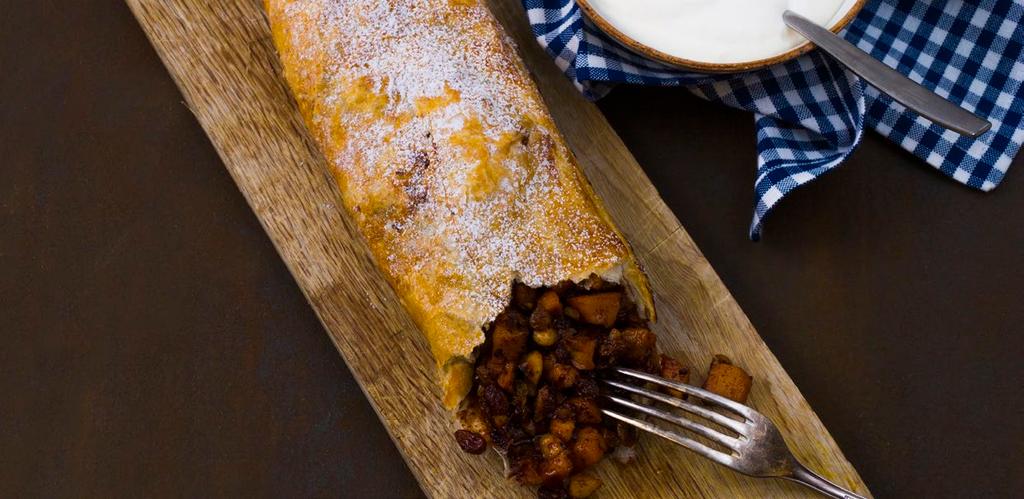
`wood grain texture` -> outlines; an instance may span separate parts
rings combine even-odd
[[[330,176],[282,80],[259,0],[127,0],[230,172],[361,385],[425,491],[433,497],[526,497],[530,493],[500,477],[501,463],[495,454],[484,458],[464,454],[452,443],[453,420],[440,404],[433,362],[426,344],[375,267],[367,249],[344,212]],[[656,326],[662,349],[703,371],[713,353],[725,353],[752,372],[755,382],[750,403],[778,423],[799,458],[832,480],[865,494],[865,485],[709,265],[597,108],[580,97],[533,42],[517,0],[490,0],[491,9],[515,39],[552,112],[585,171],[649,272],[661,320]],[[641,441],[639,462],[623,468],[606,461],[598,470],[605,482],[601,497],[803,497],[811,494],[794,484],[745,478],[664,442],[647,437]]]

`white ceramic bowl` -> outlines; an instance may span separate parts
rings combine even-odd
[[[576,0],[582,12],[600,29],[614,39],[635,52],[648,58],[687,70],[704,73],[733,73],[750,71],[793,59],[811,50],[813,46],[809,41],[794,48],[769,57],[747,61],[722,63],[692,60],[671,55],[648,46],[626,35],[601,15],[588,0]],[[865,5],[867,0],[846,0],[828,28],[837,33],[849,24]]]

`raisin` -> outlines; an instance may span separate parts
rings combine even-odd
[[[487,444],[483,437],[476,433],[463,429],[455,431],[455,437],[458,444],[464,452],[477,455],[481,454],[486,450]]]
[[[509,416],[510,404],[507,396],[496,384],[487,384],[482,387],[481,399],[483,405],[491,417],[502,416]]]
[[[535,406],[534,417],[535,421],[540,421],[546,419],[561,403],[560,397],[550,386],[543,386],[538,392],[535,402]]]
[[[561,363],[567,364],[571,363],[572,356],[570,351],[564,341],[559,342],[554,351],[554,359]],[[561,338],[566,338],[569,336],[564,336]]]

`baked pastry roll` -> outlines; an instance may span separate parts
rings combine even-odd
[[[380,268],[427,339],[441,371],[444,405],[455,409],[473,386],[475,352],[485,341],[485,331],[511,303],[514,282],[533,288],[549,288],[565,282],[618,284],[640,317],[654,319],[654,308],[647,281],[628,246],[583,175],[506,34],[479,0],[266,0],[266,8],[285,76],[309,129],[328,162],[347,209],[367,241]]]

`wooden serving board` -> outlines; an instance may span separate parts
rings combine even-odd
[[[526,497],[530,492],[506,481],[497,455],[473,456],[462,453],[453,442],[454,421],[440,405],[434,363],[423,339],[376,268],[366,247],[342,208],[339,195],[283,81],[260,0],[127,0],[224,162],[379,415],[425,492],[432,497]],[[596,107],[582,99],[533,41],[519,0],[489,0],[490,8],[511,33],[579,161],[649,272],[661,320],[655,325],[662,349],[688,363],[700,376],[714,353],[725,353],[752,373],[755,381],[750,403],[778,423],[799,458],[829,478],[866,496],[867,488],[671,211]],[[607,460],[597,469],[605,483],[599,497],[803,497],[811,494],[797,485],[782,481],[749,479],[655,438],[642,438],[637,463],[622,467]]]

